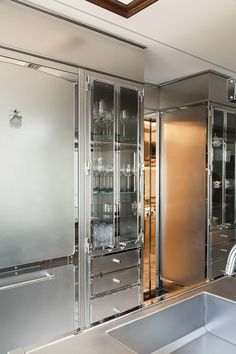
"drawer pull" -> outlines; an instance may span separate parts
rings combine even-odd
[[[26,280],[19,282],[14,283],[6,285],[0,286],[0,291],[9,290],[9,289],[13,289],[26,286],[29,285],[31,285],[39,283],[46,281],[55,279],[55,275],[52,275],[48,273],[47,272],[44,276],[36,277],[32,279]],[[17,278],[13,278],[13,280],[17,281]],[[19,276],[20,278],[20,275]]]
[[[117,313],[121,313],[121,310],[119,308],[115,307],[114,306],[113,311]]]
[[[112,278],[112,281],[117,284],[120,284],[121,282],[121,280],[116,278]]]
[[[121,262],[121,260],[117,258],[113,258],[112,261],[114,263],[120,264]]]
[[[227,253],[228,253],[228,250],[226,249],[222,249],[224,248],[220,249],[220,251]]]
[[[220,237],[226,238],[230,237],[228,235],[222,234],[221,233]]]

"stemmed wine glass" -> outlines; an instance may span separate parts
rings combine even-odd
[[[130,117],[129,114],[129,112],[125,109],[121,111],[120,116],[120,120],[123,127],[123,132],[122,134],[124,138],[125,136],[125,127]]]

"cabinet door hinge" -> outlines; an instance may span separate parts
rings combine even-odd
[[[90,78],[89,75],[86,79],[85,86],[85,90],[88,91],[90,90],[91,82],[90,83]]]
[[[139,93],[140,101],[143,102],[144,100],[144,89],[140,90],[139,89]]]
[[[144,163],[139,163],[140,175],[141,176],[145,175],[144,174]]]
[[[213,171],[213,170],[212,166],[209,166],[208,171],[208,175],[211,176]]]

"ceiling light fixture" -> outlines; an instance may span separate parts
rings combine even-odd
[[[144,9],[150,5],[158,1],[159,0],[104,0],[86,0],[91,3],[99,6],[105,9],[115,13],[126,18],[128,18],[134,15],[140,11]]]

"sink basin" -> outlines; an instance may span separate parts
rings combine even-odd
[[[155,313],[134,321],[108,332],[108,334],[135,352],[141,354],[167,354],[171,353],[176,354],[236,354],[236,302],[231,301],[208,293],[204,292],[170,306]]]

